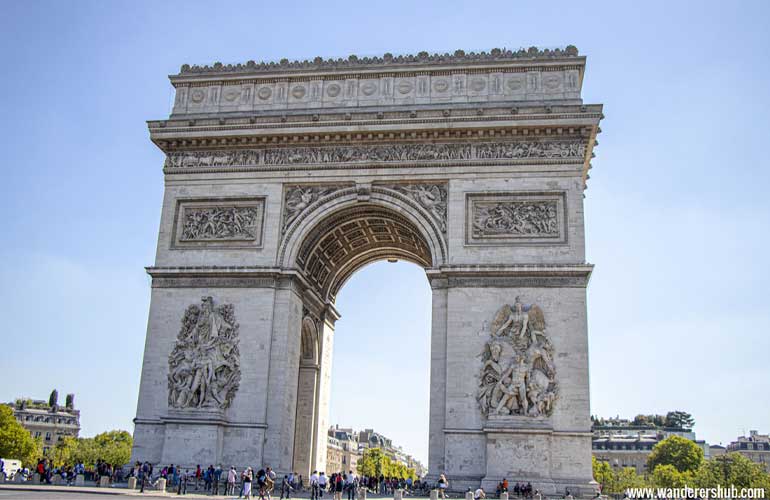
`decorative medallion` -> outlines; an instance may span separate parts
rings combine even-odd
[[[373,95],[376,92],[377,88],[377,84],[373,82],[369,81],[370,82],[363,83],[361,86],[361,91],[364,95],[369,96]]]
[[[441,93],[446,92],[449,88],[449,82],[445,79],[440,79],[433,82],[433,89],[437,92]]]
[[[305,96],[306,92],[305,86],[299,85],[292,88],[291,92],[292,96],[297,99],[301,99]]]
[[[342,90],[342,89],[340,85],[336,83],[331,84],[327,86],[327,91],[326,91],[328,96],[333,98],[339,96]]]
[[[412,84],[408,81],[404,80],[397,85],[398,92],[401,94],[407,94],[411,92],[413,88]]]
[[[269,87],[262,87],[258,90],[257,95],[257,97],[261,100],[266,100],[270,98],[272,94],[272,89]]]
[[[203,101],[205,97],[205,91],[201,89],[194,89],[191,93],[191,100],[195,103],[199,103]]]
[[[234,308],[232,304],[214,305],[212,297],[203,297],[200,306],[195,304],[189,306],[182,319],[182,325],[173,349],[169,356],[168,393],[168,403],[170,407],[178,409],[201,408],[227,409],[231,404],[240,382],[239,326],[234,317]]]
[[[547,335],[544,314],[538,305],[523,305],[517,296],[513,305],[504,305],[497,313],[490,329],[489,336],[481,355],[482,365],[479,375],[479,385],[477,399],[482,414],[488,417],[517,415],[532,417],[550,416],[558,396],[553,348]]]

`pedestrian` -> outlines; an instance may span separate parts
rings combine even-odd
[[[290,499],[290,493],[292,489],[290,477],[289,475],[284,475],[283,480],[281,485],[281,489],[280,500],[286,499]]]
[[[311,500],[319,500],[319,476],[315,470],[311,474],[310,478]]]
[[[251,467],[248,467],[244,472],[242,480],[243,480],[243,498],[251,498],[252,485],[253,477],[253,471]]]
[[[446,477],[444,473],[441,473],[439,477],[438,485],[439,491],[439,497],[443,499],[447,498],[446,497],[446,491],[448,487],[448,482]]]
[[[474,500],[482,500],[486,499],[486,496],[484,490],[480,487],[474,491]]]
[[[236,478],[237,478],[237,472],[234,466],[231,466],[228,472],[227,479],[227,485],[225,495],[232,495],[234,494]]]

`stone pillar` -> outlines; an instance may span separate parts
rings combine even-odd
[[[437,489],[433,489],[431,490],[430,491],[430,500],[438,500],[439,496],[439,492]]]
[[[315,425],[318,367],[314,360],[307,361],[303,359],[300,365],[299,374],[295,429],[293,470],[304,477],[310,477],[312,468],[312,454],[314,450],[314,443],[313,439]]]
[[[394,500],[403,500],[403,490],[399,489],[395,489],[397,490],[394,490]]]
[[[445,469],[445,438],[446,392],[446,373],[447,297],[447,280],[443,278],[433,278],[428,274],[432,290],[431,348],[430,349],[430,387],[436,389],[430,391],[429,399],[430,403],[429,414],[429,477],[431,481],[437,481],[439,476]],[[432,490],[434,492],[438,495],[437,490]]]
[[[6,474],[4,472],[0,472],[0,484],[5,483],[6,481]]]
[[[99,486],[102,487],[108,487],[110,483],[110,478],[107,476],[101,476],[99,482]]]
[[[319,471],[326,471],[327,432],[330,425],[329,418],[334,333],[335,323],[340,316],[332,306],[327,306],[321,321],[321,330],[319,336],[319,369],[317,383],[316,423],[314,430],[314,441],[315,447],[312,468]]]
[[[302,291],[299,285],[295,280],[287,278],[279,281],[278,288],[275,292],[275,299],[273,307],[273,322],[269,350],[269,362],[268,385],[264,392],[267,426],[263,449],[263,466],[270,466],[280,475],[290,472],[293,465],[294,439],[300,355],[301,326],[303,307],[301,295]]]
[[[85,481],[84,476],[83,474],[79,474],[76,476],[75,485],[78,486],[83,486],[85,485]]]
[[[137,478],[133,476],[128,478],[128,488],[129,490],[133,490],[136,489],[137,482]]]
[[[509,500],[509,496],[508,492],[502,492],[500,496],[500,500]]]
[[[358,490],[358,499],[361,500],[367,500],[367,497],[368,491],[366,487],[359,487]]]
[[[162,477],[158,479],[156,484],[156,488],[161,494],[165,494],[166,493],[166,489],[167,481],[166,479]]]
[[[465,500],[474,500],[473,492],[469,491],[468,490],[465,494]]]

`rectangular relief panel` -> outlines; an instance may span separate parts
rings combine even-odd
[[[543,192],[497,192],[467,193],[466,198],[466,245],[520,245],[563,244],[567,243],[565,192]]]
[[[252,198],[211,198],[177,199],[172,243],[171,249],[217,248],[224,249],[240,249],[261,248],[264,221],[265,197],[254,197]]]

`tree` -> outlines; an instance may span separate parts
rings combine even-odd
[[[26,466],[33,466],[35,461],[41,454],[41,442],[32,438],[30,434],[16,419],[11,408],[5,405],[0,405],[0,457],[20,460]]]
[[[688,429],[692,429],[695,423],[693,418],[691,414],[683,411],[672,411],[668,412],[665,418],[665,427]]]
[[[703,462],[695,475],[694,484],[700,488],[714,488],[720,486],[733,485],[738,488],[765,488],[765,491],[770,491],[770,474],[766,473],[761,465],[753,462],[739,453],[730,453]]]
[[[676,435],[666,438],[655,445],[647,460],[647,464],[648,470],[654,471],[658,465],[672,465],[678,472],[695,472],[701,464],[704,454],[702,449],[691,440]]]
[[[627,489],[634,488],[641,488],[646,487],[646,483],[643,477],[637,474],[635,469],[632,467],[624,467],[614,474],[614,482],[613,486],[614,490],[608,493],[620,494],[624,493]]]
[[[595,456],[592,456],[592,462],[593,476],[595,481],[600,484],[603,493],[607,492],[613,487],[614,483],[613,471],[608,462],[597,460]]]
[[[655,487],[666,488],[681,488],[693,484],[694,472],[681,472],[672,465],[668,464],[655,466],[651,478],[652,483]]]
[[[50,394],[48,403],[50,407],[53,407],[57,405],[58,401],[58,392],[55,388]]]
[[[100,454],[99,458],[113,465],[125,465],[130,459],[132,443],[132,436],[126,431],[116,430],[99,434],[94,437],[94,441]]]

